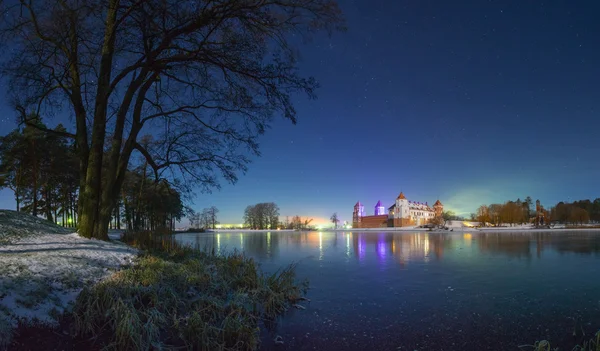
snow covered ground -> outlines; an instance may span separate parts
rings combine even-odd
[[[56,323],[56,318],[69,308],[83,288],[104,278],[124,265],[130,264],[138,252],[120,242],[108,242],[86,239],[41,219],[11,211],[0,211],[0,350],[6,341],[8,330],[15,326],[18,320],[37,320],[51,324]]]

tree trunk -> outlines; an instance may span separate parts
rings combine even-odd
[[[38,190],[37,175],[37,171],[35,166],[34,164],[33,171],[33,175],[32,202],[32,214],[33,216],[37,216],[38,201],[37,196]]]
[[[119,204],[117,207],[116,215],[117,229],[120,230],[121,228],[120,209],[120,201]]]
[[[86,187],[80,196],[79,222],[78,229],[80,235],[84,237],[89,238],[95,237],[94,232],[95,223],[97,219],[98,209],[98,199],[91,198],[90,193],[89,186]]]
[[[72,223],[72,227],[76,227],[78,226],[79,218],[79,214],[76,207],[75,206],[75,194],[72,194],[71,200],[71,204],[72,208],[71,209]]]
[[[19,212],[20,210],[20,185],[22,182],[22,180],[21,163],[19,163],[16,176],[15,194],[16,206],[16,211]]]
[[[108,93],[110,86],[116,30],[116,20],[118,5],[118,0],[111,0],[106,17],[104,39],[98,76],[98,85],[94,110],[91,143],[84,180],[85,186],[80,193],[81,205],[79,224],[79,234],[85,237],[108,240],[108,227],[114,201],[105,198],[105,192],[112,192],[111,179],[108,180],[109,185],[102,189],[102,171],[107,115]]]
[[[102,240],[109,240],[108,233],[108,229],[111,218],[112,208],[111,204],[104,204],[100,207],[95,227],[95,237]]]
[[[44,192],[45,202],[45,208],[46,216],[47,220],[54,223],[51,206],[51,198],[50,193],[47,187],[46,188]]]

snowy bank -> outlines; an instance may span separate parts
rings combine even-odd
[[[84,286],[95,283],[108,276],[123,265],[131,263],[138,252],[122,243],[86,239],[71,231],[35,217],[13,211],[0,211],[0,288],[0,349],[7,343],[10,329],[14,328],[19,320],[26,321],[36,320],[50,324],[55,324],[59,316],[70,307]]]
[[[10,210],[0,210],[0,245],[6,244],[16,240],[39,234],[67,234],[73,232],[73,229],[60,227],[44,219]]]

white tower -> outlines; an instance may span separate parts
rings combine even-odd
[[[398,197],[397,196],[396,203],[396,211],[394,215],[394,218],[405,218],[403,219],[409,218],[410,214],[409,205],[408,201],[404,195],[402,191]]]

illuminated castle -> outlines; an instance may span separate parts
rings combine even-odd
[[[387,214],[384,207],[379,200],[375,207],[374,216],[366,216],[363,205],[359,202],[355,203],[353,214],[353,228],[399,227],[408,226],[417,226],[429,223],[434,219],[442,216],[443,210],[443,205],[438,199],[432,207],[428,206],[427,202],[423,203],[408,201],[402,191],[395,201],[394,205],[388,208]]]

